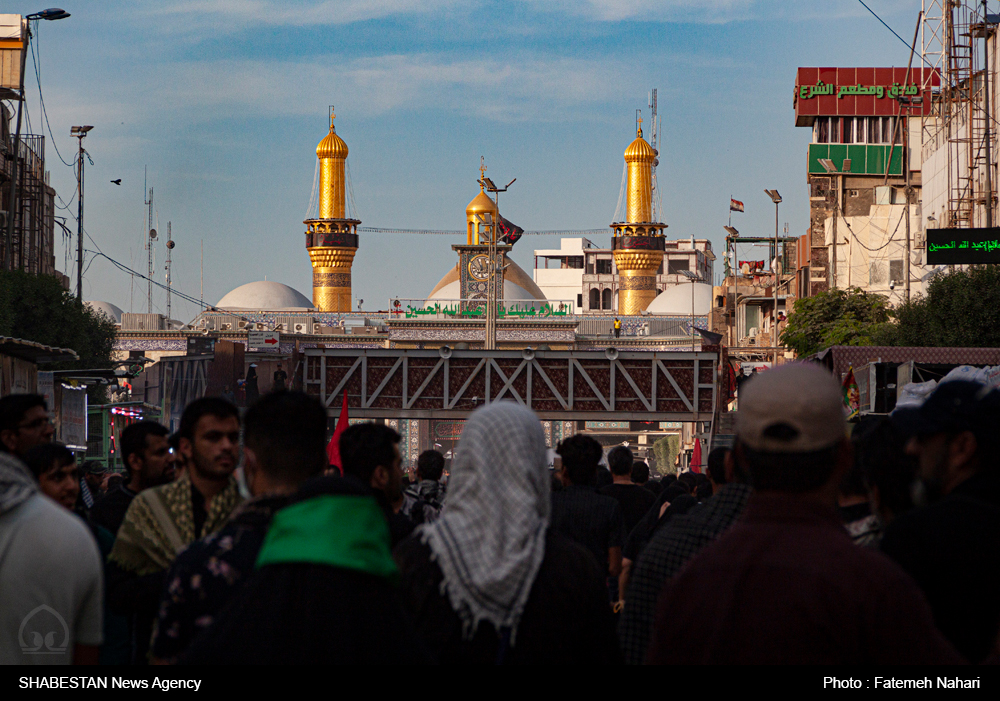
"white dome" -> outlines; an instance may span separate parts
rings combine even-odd
[[[243,285],[229,292],[215,306],[221,309],[232,310],[267,311],[305,311],[314,309],[313,305],[309,299],[294,289],[286,285],[271,281],[258,281]]]
[[[120,324],[123,312],[123,310],[111,303],[104,301],[88,301],[83,304],[96,312],[104,315],[112,320],[117,324]]]
[[[692,296],[694,300],[694,315],[703,316],[710,313],[712,303],[713,287],[706,283],[682,283],[669,287],[655,298],[648,306],[646,311],[651,314],[678,316],[690,316],[692,312]]]

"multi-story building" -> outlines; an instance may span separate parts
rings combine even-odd
[[[921,292],[925,272],[917,269],[921,262],[919,251],[922,244],[920,123],[922,116],[930,111],[932,92],[938,83],[937,73],[925,68],[798,68],[794,97],[795,124],[813,129],[806,162],[810,201],[809,257],[800,252],[801,266],[797,282],[799,296],[808,296],[832,288],[858,287],[885,295],[895,304],[903,301],[907,292]]]
[[[44,136],[23,134],[16,140],[15,114],[5,105],[0,108],[0,269],[18,269],[37,274],[57,275],[68,288],[68,278],[55,270],[54,239],[55,213],[55,191],[49,184],[49,174],[45,169]],[[22,91],[23,63],[26,59],[27,37],[27,21],[20,15],[0,14],[0,100],[8,100],[15,105]],[[7,242],[8,222],[13,217],[13,237]],[[17,178],[13,192],[10,184],[16,170]]]
[[[535,260],[534,281],[549,299],[576,300],[577,314],[609,314],[617,310],[620,279],[612,249],[598,248],[586,238],[567,238],[560,240],[560,249],[539,249],[534,251]],[[691,272],[698,281],[711,285],[713,276],[715,255],[708,239],[692,239],[664,241],[664,258],[656,272],[656,292],[660,293],[677,284],[690,284],[691,280],[684,272]]]

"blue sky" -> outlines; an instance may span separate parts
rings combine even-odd
[[[338,132],[348,144],[357,215],[366,226],[461,230],[465,206],[476,193],[480,155],[497,183],[518,180],[500,201],[503,214],[526,229],[604,229],[612,220],[619,192],[623,151],[633,137],[635,108],[646,110],[648,91],[658,87],[662,128],[658,174],[669,238],[709,237],[720,250],[730,194],[747,205],[732,221],[743,234],[773,234],[773,206],[762,190],[776,187],[784,198],[779,219],[797,236],[809,226],[805,163],[809,130],[794,127],[792,93],[797,66],[906,66],[909,51],[855,0],[816,2],[726,0],[710,3],[693,0],[510,0],[503,2],[416,0],[297,2],[258,0],[175,0],[69,3],[70,19],[41,24],[33,41],[40,57],[42,89],[56,145],[68,161],[75,150],[69,126],[89,123],[85,229],[105,254],[145,272],[143,170],[147,166],[161,232],[172,221],[174,288],[198,297],[201,241],[205,252],[205,302],[212,304],[240,284],[268,277],[311,295],[311,275],[302,232],[314,177],[316,143],[327,133],[327,105],[336,105]],[[368,309],[385,308],[389,296],[424,297],[456,260],[448,236],[366,234],[354,263],[354,291]],[[145,284],[88,255],[83,296],[145,312]],[[873,0],[868,4],[903,37],[912,37],[920,2]],[[73,195],[75,178],[46,141],[53,186],[67,203]],[[524,237],[512,257],[530,270],[533,248],[559,247],[555,237]],[[42,133],[37,86],[28,64],[30,131]],[[173,316],[188,321],[198,309],[175,298]],[[155,251],[160,281],[166,252],[162,238]],[[165,294],[154,291],[155,310],[165,311]],[[57,266],[64,269],[61,245],[57,245]],[[607,246],[611,233],[593,239]],[[25,14],[41,8],[10,7]]]

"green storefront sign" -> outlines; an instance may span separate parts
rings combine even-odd
[[[808,154],[808,174],[824,174],[828,172],[820,162],[821,158],[832,161],[838,172],[856,175],[884,175],[886,171],[886,161],[891,158],[889,164],[888,175],[902,176],[903,172],[902,167],[902,146],[853,144],[810,144]],[[845,159],[850,159],[849,170],[845,171],[844,166]]]

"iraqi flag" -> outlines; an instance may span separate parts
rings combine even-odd
[[[348,403],[347,392],[345,388],[343,395],[342,409],[333,435],[326,449],[329,465],[338,469],[343,476],[343,469],[341,463],[339,445],[339,441],[342,434],[347,428],[349,424],[348,413]]]
[[[744,206],[743,202],[731,198],[730,207],[730,211],[744,212]]]

